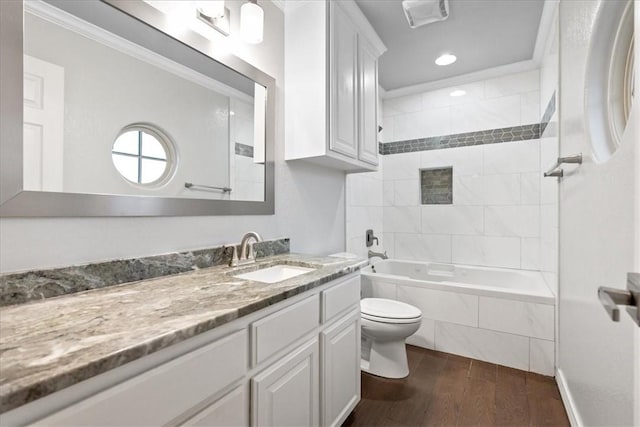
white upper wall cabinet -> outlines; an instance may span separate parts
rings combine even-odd
[[[351,158],[357,158],[358,120],[358,34],[348,15],[343,10],[339,4],[333,3],[331,7],[330,30],[330,56],[329,60],[330,70],[330,103],[329,107],[331,116],[330,129],[329,149],[335,152],[343,154]]]
[[[360,160],[374,165],[378,165],[378,87],[377,56],[374,49],[361,37],[358,44],[359,84],[359,123],[358,154]]]
[[[386,48],[354,1],[302,1],[287,3],[285,14],[285,160],[303,159],[348,172],[375,170],[378,163],[378,96],[377,61]]]

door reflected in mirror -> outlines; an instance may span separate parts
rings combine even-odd
[[[135,195],[223,200],[265,201],[265,106],[267,93],[265,87],[224,66],[212,67],[201,60],[201,67],[189,68],[178,60],[182,55],[203,56],[198,52],[183,46],[186,51],[167,56],[145,44],[141,45],[90,24],[45,3],[27,4],[24,19],[24,190],[90,194]]]

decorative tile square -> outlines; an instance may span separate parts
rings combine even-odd
[[[453,198],[452,184],[453,180],[453,169],[450,167],[446,168],[426,169],[420,169],[420,174],[421,202],[423,205],[428,204],[453,204]]]

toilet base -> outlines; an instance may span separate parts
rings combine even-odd
[[[409,373],[406,351],[405,339],[393,341],[377,342],[372,340],[368,340],[367,344],[370,345],[369,360],[361,359],[361,370],[370,374],[386,378],[397,379],[408,377]]]

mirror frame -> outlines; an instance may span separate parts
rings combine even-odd
[[[141,0],[96,0],[92,2],[75,2],[82,5],[104,3],[173,38],[185,45],[234,70],[267,88],[265,128],[265,174],[264,201],[211,200],[170,197],[91,194],[35,191],[23,190],[23,18],[24,8],[22,0],[1,0],[0,6],[0,91],[3,95],[0,100],[0,217],[101,217],[124,216],[187,216],[210,215],[274,215],[275,100],[276,80],[233,54],[215,52],[210,40],[191,30],[183,30],[178,33],[171,26],[167,16]],[[57,7],[73,5],[74,1],[48,1]]]

